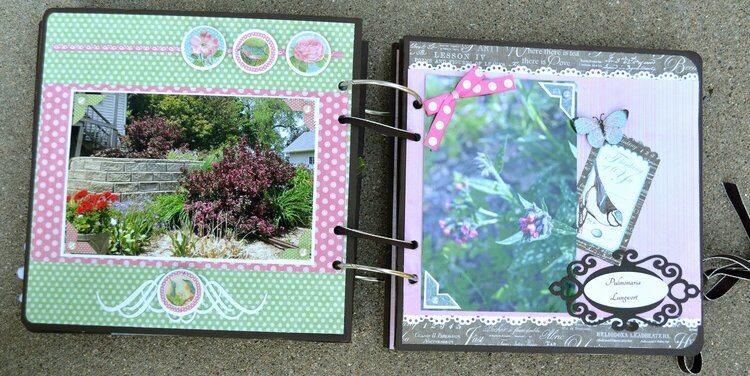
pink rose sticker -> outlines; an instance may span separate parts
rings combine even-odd
[[[226,43],[222,34],[215,28],[208,26],[199,26],[187,32],[182,41],[181,50],[183,58],[190,67],[199,70],[209,70],[214,68],[220,64],[226,55]]]
[[[312,37],[306,37],[299,40],[294,47],[293,53],[295,58],[307,63],[314,63],[323,60],[326,48],[323,42],[319,39]]]
[[[287,62],[294,72],[304,76],[313,76],[322,73],[327,67],[331,60],[331,49],[327,40],[321,35],[315,32],[306,31],[296,34],[289,42],[286,49],[286,56]]]
[[[202,31],[197,35],[195,35],[190,38],[190,43],[193,53],[197,53],[201,57],[209,57],[214,55],[217,51],[219,47],[219,42],[217,38],[207,31]]]

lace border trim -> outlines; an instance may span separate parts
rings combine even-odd
[[[453,322],[462,325],[468,325],[476,322],[480,322],[486,325],[495,325],[501,323],[506,323],[515,326],[523,325],[530,322],[538,326],[546,326],[553,323],[563,326],[572,326],[583,323],[579,318],[571,317],[491,317],[469,316],[456,316],[436,315],[432,316],[414,315],[405,315],[403,319],[404,324],[411,325],[415,325],[426,321],[432,324],[439,325],[447,324]],[[690,328],[696,328],[701,326],[701,319],[671,319],[662,327],[677,327],[682,326]],[[644,323],[638,323],[642,326],[648,326]],[[611,320],[600,325],[607,325]]]
[[[592,69],[585,71],[580,71],[574,68],[566,68],[559,71],[549,67],[541,67],[537,69],[533,69],[523,66],[517,66],[509,69],[501,65],[496,64],[483,69],[487,72],[533,74],[584,77],[623,78],[646,79],[669,80],[698,80],[699,76],[695,73],[688,73],[683,75],[679,75],[671,72],[666,72],[656,75],[649,72],[643,71],[632,73],[622,70],[617,70],[609,72],[599,69]],[[425,62],[414,62],[408,67],[411,69],[422,69],[440,71],[456,71],[465,72],[472,68],[475,64],[466,64],[460,67],[450,63],[442,63],[436,66]]]

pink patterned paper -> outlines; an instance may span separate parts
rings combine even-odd
[[[82,52],[90,51],[99,52],[145,52],[168,53],[181,53],[181,48],[177,45],[135,45],[113,44],[56,44],[52,46],[53,51]]]
[[[313,101],[300,99],[285,99],[285,103],[288,105],[291,110],[301,112],[303,113],[303,119],[304,123],[310,131],[314,130],[315,124],[315,114],[314,112],[315,104]]]
[[[38,262],[55,262],[166,267],[177,268],[202,268],[305,272],[338,273],[331,265],[336,260],[344,261],[345,253],[345,237],[333,234],[334,226],[346,224],[347,171],[349,128],[338,122],[338,117],[348,113],[349,97],[344,93],[298,92],[294,91],[140,86],[47,84],[42,87],[39,130],[37,143],[32,222],[31,259]],[[70,122],[71,104],[73,93],[79,91],[95,92],[158,93],[208,95],[289,97],[306,98],[319,102],[317,109],[319,122],[316,140],[314,223],[314,247],[312,264],[271,264],[248,261],[203,259],[199,260],[157,260],[144,257],[98,256],[60,254],[63,250],[66,224],[64,216]]]

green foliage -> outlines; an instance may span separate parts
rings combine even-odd
[[[158,217],[148,202],[138,202],[113,211],[113,215],[107,228],[111,235],[110,248],[110,253],[134,256],[139,254],[143,251],[143,247],[150,239],[155,229],[159,226]]]
[[[146,94],[129,95],[129,106],[134,116],[148,114],[165,117],[182,129],[184,138],[187,142],[190,149],[203,150],[217,147],[227,140],[233,140],[237,138],[239,128],[247,121],[243,115],[244,105],[241,99],[233,97]]]
[[[198,238],[194,232],[193,224],[191,220],[190,215],[184,211],[179,214],[179,227],[174,231],[168,231],[167,234],[170,239],[172,247],[171,252],[174,257],[187,257],[194,251]]]
[[[152,208],[162,224],[168,227],[174,224],[178,218],[178,216],[184,213],[184,207],[186,200],[185,194],[169,194],[157,196],[153,201]]]
[[[201,170],[206,171],[211,170],[214,164],[221,161],[223,157],[223,148],[217,148],[219,149],[212,150],[203,156],[202,161],[203,161],[200,167]]]
[[[173,149],[166,153],[165,159],[170,160],[186,160],[197,161],[201,159],[198,153],[188,150],[177,149]]]
[[[259,143],[266,148],[280,152],[300,135],[308,130],[301,120],[301,113],[290,110],[288,106],[281,98],[247,98],[246,103],[246,120],[239,129],[239,133],[247,139],[249,144]]]
[[[150,94],[135,94],[128,97],[129,114],[135,118],[149,116],[159,116],[167,118],[170,123],[178,125],[183,131],[183,136],[191,150],[205,151],[220,148],[237,140],[241,135],[245,136],[250,144],[258,142],[271,149],[281,151],[292,140],[307,129],[301,121],[302,114],[291,110],[281,98],[259,98]]]
[[[276,224],[286,228],[310,226],[312,218],[313,190],[313,172],[307,168],[302,166],[298,166],[295,171],[295,175],[289,183],[289,188],[281,192],[271,199],[278,215]]]
[[[576,193],[575,188],[576,158],[574,154],[575,133],[570,130],[567,117],[559,108],[559,101],[548,96],[534,81],[516,80],[517,90],[501,94],[460,99],[457,103],[454,115],[438,150],[425,158],[424,180],[430,182],[430,188],[424,191],[424,225],[423,268],[429,271],[441,284],[441,291],[449,293],[464,310],[565,312],[564,301],[549,294],[548,285],[565,275],[565,267],[575,256]],[[450,91],[459,78],[430,76],[426,81],[426,97]],[[432,119],[427,118],[426,128]]]

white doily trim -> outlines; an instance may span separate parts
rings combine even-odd
[[[436,315],[427,316],[423,315],[404,315],[403,322],[408,325],[415,325],[426,321],[432,324],[441,325],[453,322],[463,325],[468,325],[476,322],[480,322],[486,325],[495,325],[501,323],[506,323],[510,325],[517,326],[530,322],[538,326],[546,326],[552,323],[558,324],[562,326],[572,326],[583,323],[579,318],[566,316],[562,317],[495,317]],[[701,319],[671,319],[662,327],[678,327],[682,326],[690,328],[696,328],[701,326]],[[606,325],[613,320],[608,321],[599,325]],[[646,323],[638,322],[642,326],[648,326]]]
[[[622,70],[618,70],[610,72],[606,72],[600,69],[591,69],[583,72],[573,68],[566,68],[559,71],[549,67],[543,67],[533,70],[524,66],[518,66],[508,69],[502,65],[495,64],[483,69],[486,72],[511,73],[564,76],[587,77],[622,78],[669,80],[698,80],[698,75],[695,73],[688,73],[681,76],[671,72],[665,72],[658,75],[643,71],[632,73]],[[451,63],[442,63],[435,66],[426,62],[414,62],[408,67],[411,69],[421,69],[439,71],[455,71],[464,72],[470,70],[476,64],[466,64],[458,67]]]

